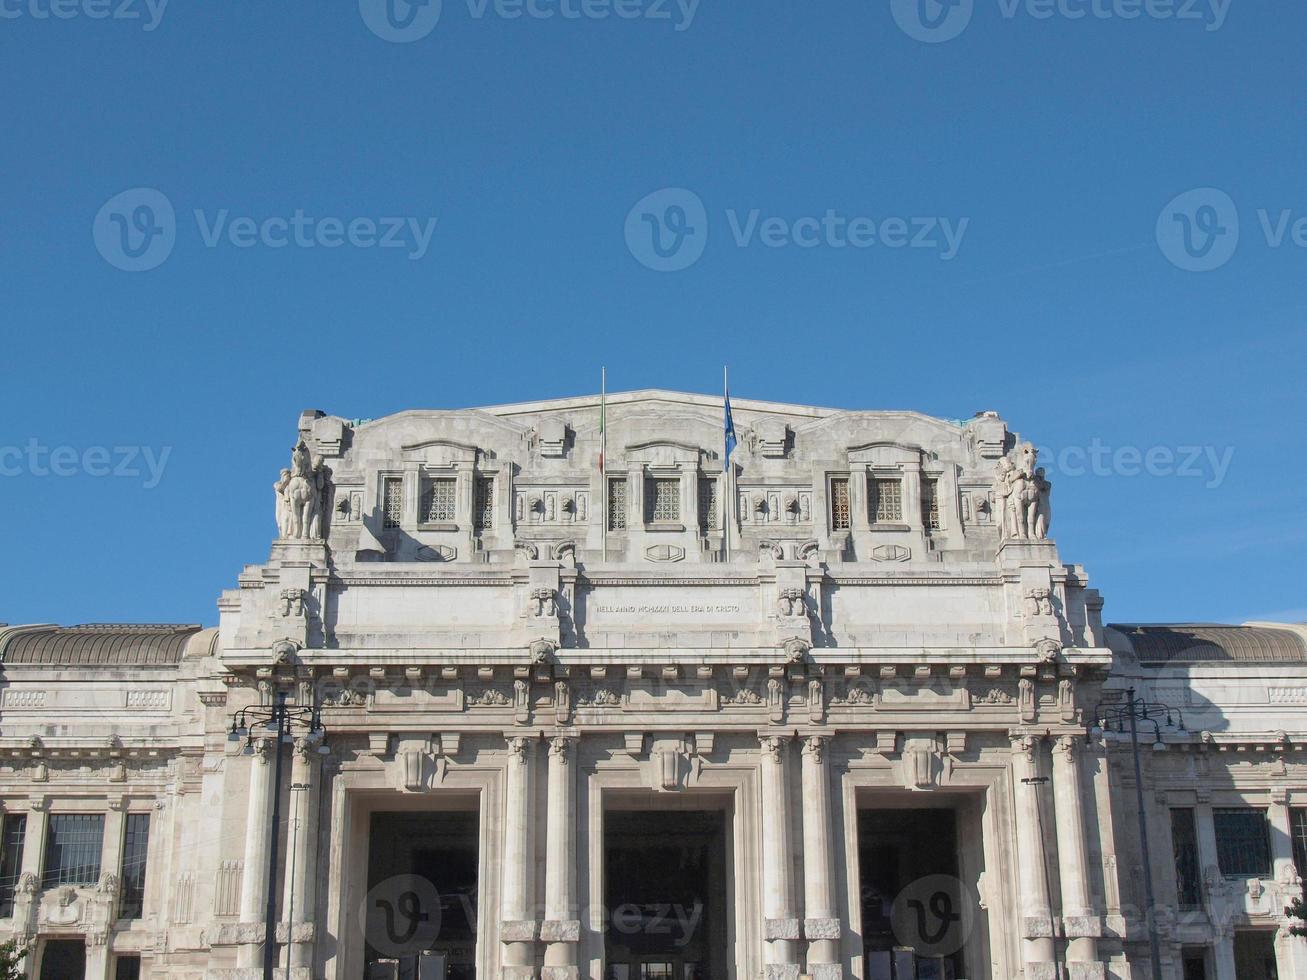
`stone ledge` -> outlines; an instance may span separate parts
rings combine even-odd
[[[1049,917],[1041,915],[1042,916],[1025,916],[1022,921],[1022,937],[1028,939],[1053,938],[1053,924]]]
[[[810,964],[809,969],[810,974],[814,980],[843,980],[843,967],[839,964]]]
[[[540,980],[540,976],[537,972],[535,967],[531,966],[505,966],[500,966],[499,975],[499,980]]]
[[[505,920],[500,923],[500,942],[534,942],[537,937],[538,925],[535,920]]]
[[[1059,980],[1056,962],[1045,962],[1025,963],[1025,980]]]
[[[1106,965],[1099,963],[1068,963],[1068,980],[1107,980]]]
[[[1082,938],[1102,938],[1104,934],[1103,921],[1099,916],[1075,916],[1062,918],[1064,935],[1069,939]]]
[[[764,967],[763,980],[798,980],[800,973],[800,968],[798,964],[769,964]]]
[[[767,941],[784,940],[800,940],[800,920],[796,918],[766,918],[764,922],[763,938]]]
[[[835,940],[841,937],[841,927],[839,918],[810,918],[804,920],[804,935],[809,940]]]
[[[578,943],[580,938],[580,920],[545,920],[542,924],[540,932],[540,938],[542,942]]]
[[[578,966],[551,966],[547,965],[542,967],[541,974],[541,980],[579,980],[580,974],[580,970]]]

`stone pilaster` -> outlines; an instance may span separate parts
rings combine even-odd
[[[505,778],[504,835],[500,922],[500,938],[503,945],[501,980],[535,980],[535,944],[537,937],[537,924],[531,909],[534,891],[532,885],[533,875],[531,791],[535,754],[535,738],[514,735],[508,739],[508,755]]]
[[[1041,778],[1040,741],[1029,735],[1011,735],[1011,755],[1016,805],[1015,815],[1020,891],[1020,932],[1026,980],[1058,980],[1047,868],[1047,858],[1041,812],[1041,794],[1048,791],[1047,784],[1031,781]]]
[[[788,795],[786,759],[791,739],[788,735],[767,734],[759,736],[762,749],[761,768],[763,935],[765,943],[765,980],[797,980],[799,968],[796,946],[800,936],[800,923],[795,913],[791,867],[790,832],[790,811]]]
[[[802,755],[804,896],[804,935],[808,942],[808,973],[816,980],[839,980],[842,975],[839,954],[840,923],[834,901],[831,834],[831,801],[829,755],[830,737],[812,734],[804,739]]]
[[[1058,739],[1053,751],[1053,774],[1052,791],[1056,809],[1056,825],[1063,928],[1068,943],[1066,953],[1068,980],[1106,980],[1106,966],[1098,958],[1097,940],[1101,935],[1101,920],[1092,907],[1088,878],[1088,846],[1085,831],[1081,763],[1082,740],[1072,736],[1064,736]]]
[[[1271,846],[1274,877],[1281,896],[1280,905],[1287,906],[1293,899],[1302,897],[1303,887],[1296,868],[1293,850],[1293,835],[1288,792],[1285,788],[1272,791],[1268,815],[1271,828]],[[1293,936],[1289,931],[1296,922],[1287,918],[1281,925],[1275,944],[1278,973],[1282,977],[1307,977],[1307,938]]]
[[[312,927],[316,902],[316,856],[319,767],[316,763],[318,742],[301,738],[295,741],[291,772],[289,843],[282,897],[283,907],[281,920],[285,925],[285,941],[290,944],[292,966],[311,967],[313,950]]]
[[[575,898],[576,858],[575,769],[576,737],[556,736],[550,739],[548,771],[548,796],[545,893],[545,920],[542,925],[541,941],[547,943],[542,980],[577,980],[580,974],[577,960],[580,926]]]
[[[242,941],[238,953],[238,965],[243,968],[254,968],[260,965],[262,944],[261,927],[264,921],[267,887],[266,869],[270,836],[270,804],[273,773],[271,754],[276,748],[272,739],[262,738],[253,742],[254,753],[249,762],[249,782],[244,859],[239,914],[242,936],[260,937],[254,941]]]

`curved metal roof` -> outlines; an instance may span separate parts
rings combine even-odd
[[[1209,624],[1115,625],[1109,627],[1127,638],[1141,663],[1154,666],[1190,663],[1307,663],[1307,639],[1294,629],[1259,625],[1238,626]]]
[[[9,664],[68,666],[171,666],[180,663],[190,639],[203,628],[199,625],[149,624],[85,624],[71,627],[46,626],[20,627],[0,635],[0,663]]]

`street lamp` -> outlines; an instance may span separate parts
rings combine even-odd
[[[273,747],[274,765],[274,780],[268,856],[263,967],[263,980],[273,980],[276,960],[276,887],[278,856],[278,834],[283,766],[282,759],[282,743],[292,740],[297,729],[309,738],[320,742],[325,733],[318,710],[307,706],[287,707],[285,692],[279,692],[274,706],[256,706],[242,709],[234,714],[228,734],[228,741],[238,742],[245,738],[247,749],[252,749],[253,742],[252,727],[258,725],[277,729]],[[320,746],[318,751],[325,751],[325,746]]]
[[[1100,735],[1105,730],[1124,731],[1128,722],[1134,766],[1138,817],[1144,873],[1145,894],[1148,916],[1147,926],[1149,935],[1153,980],[1162,980],[1159,939],[1155,923],[1156,916],[1151,859],[1142,777],[1138,731],[1139,723],[1152,724],[1154,731],[1153,750],[1159,752],[1167,749],[1162,737],[1162,724],[1174,728],[1179,717],[1179,730],[1184,731],[1182,715],[1159,702],[1150,702],[1136,696],[1135,688],[1130,687],[1124,703],[1102,703],[1095,710],[1093,732]]]

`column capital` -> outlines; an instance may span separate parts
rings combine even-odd
[[[825,763],[827,750],[831,739],[829,735],[816,734],[803,737],[802,751],[804,756],[811,759],[813,763],[820,765]]]
[[[567,735],[555,735],[550,737],[550,760],[555,760],[562,765],[567,765],[571,762],[578,740],[577,736]]]
[[[769,758],[774,762],[779,763],[783,761],[785,749],[793,737],[787,734],[759,733],[760,744],[765,753],[764,758]]]
[[[507,737],[507,742],[511,761],[524,766],[528,760],[530,751],[533,746],[535,739],[524,735]]]
[[[1053,746],[1054,757],[1062,756],[1068,763],[1076,760],[1085,747],[1085,741],[1083,736],[1071,734],[1063,734],[1056,737]]]

